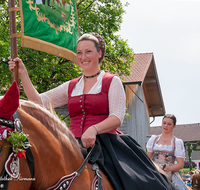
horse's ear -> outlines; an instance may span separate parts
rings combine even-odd
[[[189,171],[189,172],[191,175],[195,173],[193,171]]]
[[[19,106],[19,91],[16,81],[14,81],[2,99],[0,99],[0,118],[2,118],[12,120],[12,116],[15,112]]]

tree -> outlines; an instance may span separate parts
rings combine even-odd
[[[82,34],[86,32],[96,32],[102,35],[106,43],[106,53],[105,58],[101,65],[101,69],[116,74],[116,72],[120,76],[130,74],[130,63],[134,61],[134,51],[128,46],[127,42],[117,35],[115,33],[120,30],[120,26],[122,22],[122,17],[125,12],[124,8],[120,0],[77,0],[77,6],[79,18],[80,33]],[[20,37],[17,41],[18,43],[18,55],[23,61],[29,73],[31,80],[36,88],[40,93],[53,88],[66,81],[81,75],[80,69],[73,63],[68,60],[42,52],[33,50],[28,48],[24,48],[20,47],[21,41]],[[11,74],[8,68],[7,64],[10,53],[9,25],[8,6],[8,0],[0,0],[0,17],[1,21],[0,26],[0,71],[1,77],[0,82],[0,86],[6,88],[10,86],[11,82]],[[19,13],[16,13],[16,19],[17,31],[20,32],[20,17]],[[25,96],[22,87],[21,88],[21,95]],[[122,57],[126,57],[126,61],[122,61]],[[17,0],[15,4],[18,4]],[[2,95],[5,92],[1,92]]]

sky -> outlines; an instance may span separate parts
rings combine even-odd
[[[121,29],[117,34],[121,36],[129,45],[133,49],[135,53],[146,53],[153,52],[160,85],[166,112],[176,115],[177,121],[177,125],[186,124],[200,123],[200,44],[200,0],[120,0],[124,4],[129,1],[129,6],[124,8],[126,12],[123,17],[123,22],[121,26]],[[149,126],[161,126],[162,117],[156,117],[154,122]],[[153,119],[151,117],[150,123]]]

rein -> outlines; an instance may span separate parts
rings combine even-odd
[[[101,180],[102,176],[101,176],[98,165],[95,163],[94,162],[97,160],[100,154],[100,146],[98,142],[96,141],[92,149],[90,150],[81,166],[78,169],[78,170],[70,174],[63,177],[53,186],[47,189],[48,190],[61,190],[59,189],[65,190],[69,190],[71,187],[73,183],[81,172],[82,172],[88,162],[90,161],[93,163],[94,163],[92,169],[95,171],[96,171],[96,176],[93,181],[91,190],[95,189],[102,190],[101,184]]]
[[[16,111],[13,115],[13,120],[15,121],[8,120],[1,118],[0,119],[0,124],[8,127],[14,129],[12,130],[22,131],[22,126],[21,124],[19,114],[17,109]],[[34,158],[32,153],[30,147],[24,147],[24,148],[26,152],[27,159],[26,159],[30,170],[31,176],[33,179],[34,173]],[[9,175],[4,166],[4,168],[2,174],[0,176],[1,181],[0,185],[0,189],[3,190],[7,190],[8,186],[9,179],[7,178]],[[13,152],[12,147],[9,152],[8,157],[6,162],[7,162],[10,156]],[[28,141],[28,139],[25,140]]]

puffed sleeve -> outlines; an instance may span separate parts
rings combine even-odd
[[[62,106],[68,103],[68,90],[69,82],[71,81],[68,81],[66,82],[61,85],[59,85],[59,86],[48,91],[40,94],[40,97],[42,101],[43,106],[47,108],[49,108],[51,103],[51,106],[54,108],[61,106]]]
[[[153,146],[155,139],[157,136],[156,135],[152,135],[150,139],[148,141],[146,146],[147,150],[147,152],[153,152]]]
[[[180,139],[176,138],[175,143],[175,149],[174,153],[175,157],[184,158],[185,160],[185,151],[184,144],[182,140],[183,139]]]
[[[109,107],[109,116],[114,115],[117,117],[118,117],[121,122],[122,125],[125,114],[126,104],[126,99],[125,92],[121,81],[118,76],[114,76],[110,85],[109,92],[108,91]]]

